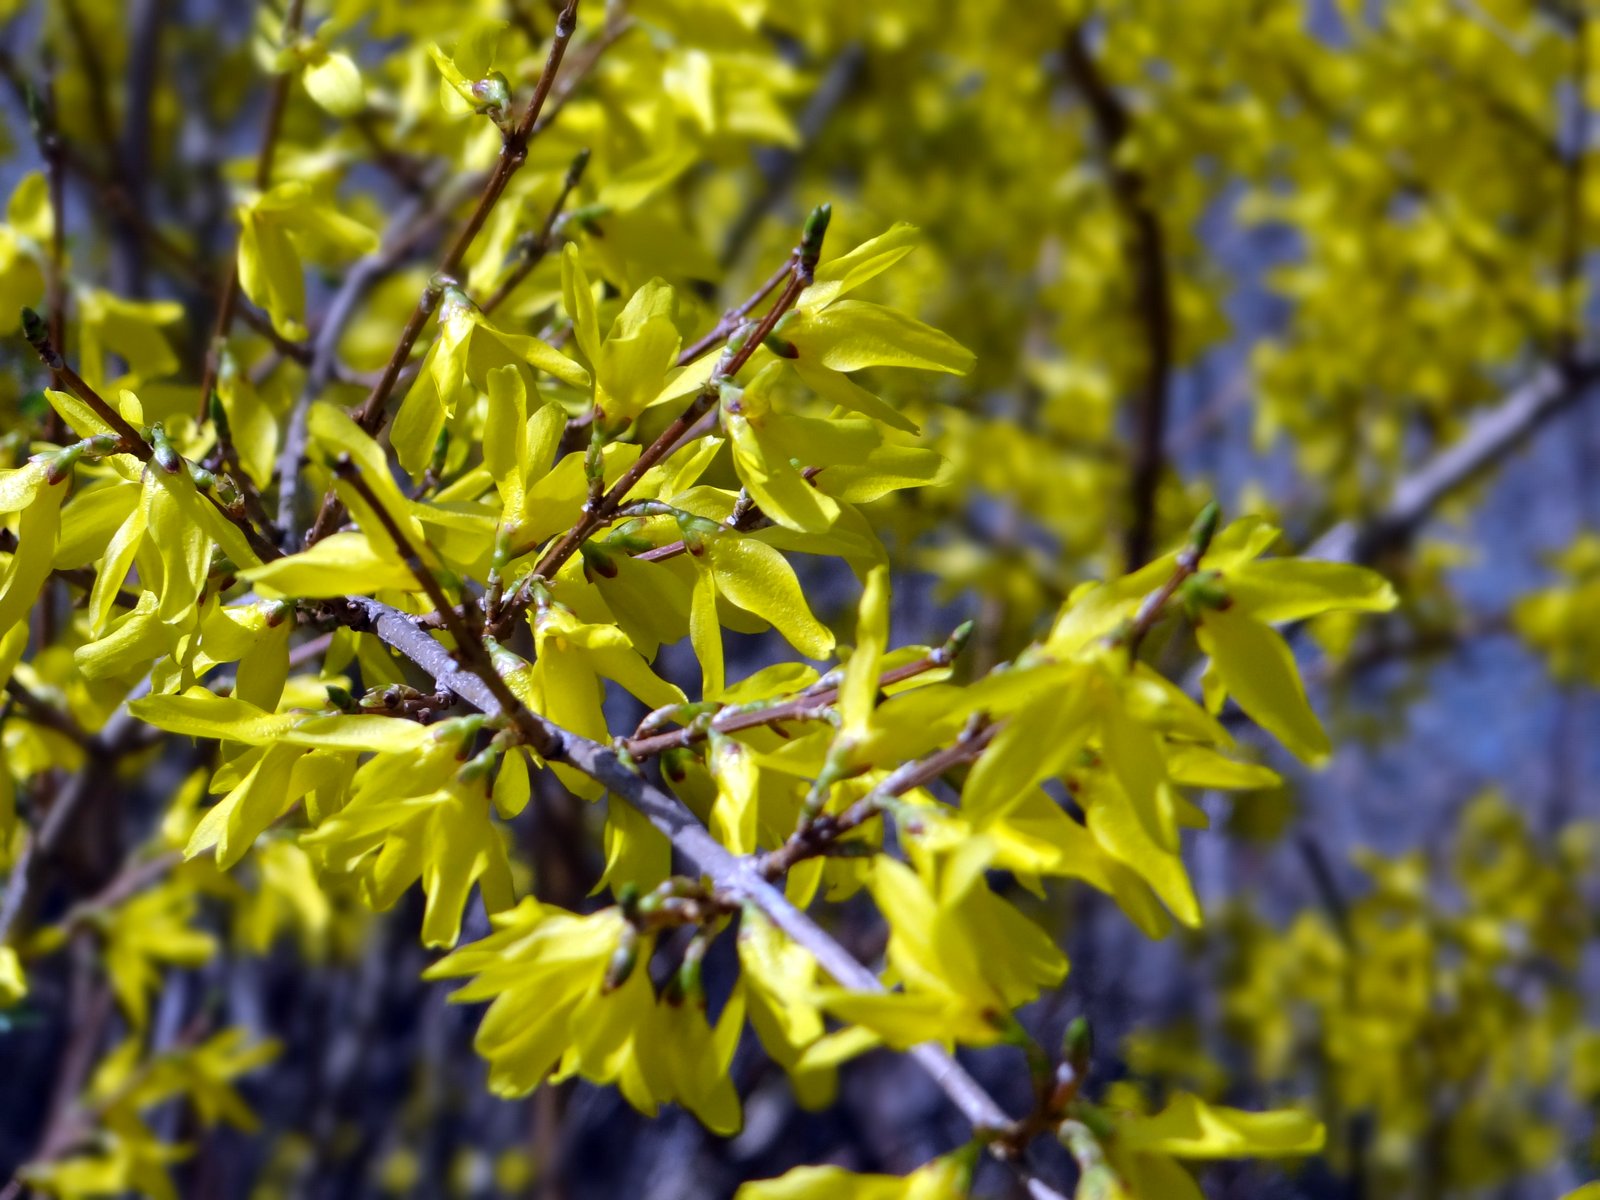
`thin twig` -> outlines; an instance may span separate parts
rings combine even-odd
[[[704,724],[692,723],[679,730],[634,736],[622,744],[630,757],[637,761],[703,741],[713,733],[726,734],[797,720],[815,719],[838,699],[840,684],[835,681],[811,688],[788,699],[768,705],[726,708]],[[947,667],[958,657],[971,630],[968,622],[957,629],[945,643],[913,661],[883,672],[878,681],[879,691],[932,671]]]
[[[5,690],[15,701],[25,718],[35,723],[52,729],[81,745],[87,744],[89,737],[70,713],[47,702],[27,688],[20,680],[14,676],[6,680]]]
[[[23,331],[29,342],[44,364],[57,374],[66,388],[89,405],[120,439],[120,450],[134,455],[147,464],[156,458],[151,443],[93,388],[66,364],[49,340],[42,320],[32,310],[23,309]],[[231,511],[209,492],[201,493],[225,517],[239,528],[257,555],[267,560],[279,557],[281,552],[240,512]],[[185,470],[186,460],[180,460],[173,470]]]
[[[462,661],[490,691],[499,709],[525,730],[535,728],[527,724],[531,717],[501,676],[483,639],[481,628],[469,625],[467,616],[453,605],[435,575],[428,567],[395,516],[388,511],[348,456],[341,456],[336,465],[336,474],[352,487],[376,516],[403,556],[409,568],[443,620],[444,628],[456,642],[456,652]],[[532,742],[536,750],[543,740],[535,732]]]
[[[526,244],[514,268],[480,307],[485,314],[492,314],[548,255],[554,244],[554,235],[564,208],[571,194],[580,181],[590,159],[590,152],[586,147],[577,154],[564,177],[562,186],[540,229]]]
[[[95,412],[121,440],[121,449],[136,456],[148,464],[155,455],[149,442],[110,404],[63,360],[44,322],[32,310],[24,309],[22,322],[24,335],[43,363],[66,389],[90,406]],[[79,436],[87,436],[86,431],[77,430]]]

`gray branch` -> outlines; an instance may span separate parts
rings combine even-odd
[[[1412,534],[1448,496],[1523,443],[1550,418],[1574,404],[1600,374],[1600,363],[1582,363],[1564,370],[1547,366],[1506,396],[1497,406],[1477,419],[1462,438],[1439,451],[1399,483],[1386,507],[1366,519],[1340,522],[1304,550],[1305,558],[1367,563],[1384,548]]]
[[[808,951],[836,982],[858,992],[883,992],[879,979],[757,871],[750,860],[734,855],[718,842],[681,801],[625,766],[609,748],[569,732],[533,714],[559,748],[563,761],[600,783],[647,818],[689,862],[720,889],[755,906],[794,941]],[[446,648],[399,611],[372,599],[354,598],[350,601],[364,610],[376,635],[433,677],[437,683],[489,715],[501,710],[485,681],[461,669]],[[942,1047],[926,1043],[909,1052],[977,1131],[998,1131],[1010,1125],[1012,1121],[983,1087]],[[1055,1189],[1024,1172],[1028,1193],[1037,1200],[1065,1200]]]

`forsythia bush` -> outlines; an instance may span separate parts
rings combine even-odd
[[[1162,449],[1170,378],[1228,332],[1198,225],[1241,176],[1248,219],[1303,230],[1312,249],[1277,281],[1298,304],[1279,341],[1256,348],[1258,443],[1288,436],[1329,521],[1373,515],[1367,493],[1400,477],[1411,424],[1460,437],[1464,407],[1491,403],[1523,336],[1558,348],[1561,381],[1581,376],[1568,309],[1576,279],[1505,279],[1501,238],[1533,205],[1490,189],[1417,219],[1423,230],[1327,234],[1363,205],[1386,221],[1392,188],[1470,187],[1517,155],[1430,132],[1401,65],[1303,28],[1303,4],[770,5],[762,0],[264,2],[224,58],[222,31],[167,31],[188,79],[157,74],[117,3],[78,0],[6,10],[15,180],[0,232],[0,314],[15,352],[0,470],[0,671],[7,680],[0,793],[0,1053],[70,1004],[59,1084],[10,1189],[64,1197],[204,1194],[185,1158],[219,1124],[252,1131],[251,1076],[281,1053],[247,1005],[182,986],[216,963],[381,959],[401,912],[453,1002],[473,1006],[488,1090],[511,1099],[581,1079],[650,1116],[673,1104],[724,1138],[744,1125],[736,1055],[770,1061],[805,1108],[837,1104],[845,1065],[873,1050],[907,1054],[965,1118],[964,1144],[903,1176],[812,1164],[740,1186],[740,1200],[942,1200],[1000,1188],[1094,1200],[1199,1197],[1191,1162],[1318,1155],[1348,1169],[1351,1114],[1376,1114],[1380,1181],[1424,1135],[1460,1145],[1438,1186],[1478,1183],[1549,1159],[1560,1135],[1526,1125],[1502,1148],[1506,1101],[1549,1084],[1564,1053],[1581,1097],[1600,1093],[1574,984],[1552,984],[1536,1003],[1505,972],[1544,958],[1574,972],[1585,931],[1564,922],[1593,838],[1576,830],[1549,863],[1498,801],[1473,805],[1460,854],[1465,912],[1440,914],[1409,862],[1372,863],[1378,886],[1331,924],[1308,913],[1284,931],[1246,912],[1215,914],[1233,954],[1216,984],[1249,1073],[1284,1102],[1246,1110],[1175,1031],[1140,1036],[1128,1060],[1163,1087],[1104,1077],[1081,1021],[1047,1043],[1019,1010],[1072,984],[1061,940],[1034,900],[1101,892],[1148,938],[1207,922],[1184,859],[1184,832],[1209,824],[1198,793],[1278,786],[1226,715],[1310,766],[1333,753],[1290,646],[1304,624],[1337,657],[1398,595],[1364,560],[1431,510],[1394,512],[1297,558],[1271,515],[1231,518],[1171,476]],[[925,646],[896,637],[897,595],[927,590],[923,570],[978,594],[989,615]],[[1579,599],[1532,594],[1515,622],[1568,676],[1594,675]],[[1137,122],[1128,102],[1154,45],[1207,101]],[[185,137],[196,95],[260,132],[201,167]],[[218,192],[226,259],[154,200],[175,183]],[[883,101],[845,130],[809,128],[823,98],[875,70]],[[1476,25],[1442,2],[1394,7],[1447,57]],[[1037,530],[950,535],[969,496],[1005,498]],[[1391,87],[1323,159],[1283,152],[1322,135],[1321,112]],[[1004,1108],[954,1054],[998,1046],[1028,1106]],[[1438,578],[1414,563],[1405,584],[1424,624],[1451,607]],[[1046,98],[1064,77],[1086,115],[1066,138]],[[1026,204],[994,212],[984,178],[1026,176]],[[1421,298],[1382,329],[1372,307],[1414,278]],[[1126,397],[1137,429],[1123,462],[1105,454]],[[274,1160],[259,1193],[298,1194],[293,1161]],[[752,148],[787,147],[746,197]],[[1589,588],[1594,546],[1583,541],[1561,562]],[[846,77],[824,81],[798,63],[837,56]],[[1179,165],[1197,142],[1215,157],[1212,176]],[[839,161],[860,166],[832,200],[822,186]],[[1026,416],[993,398],[1022,377]],[[795,171],[810,214],[786,221]],[[974,52],[988,81],[963,101]],[[1460,1093],[1441,1127],[1430,1094]]]

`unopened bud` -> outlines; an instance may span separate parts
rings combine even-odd
[[[1212,571],[1202,571],[1184,580],[1179,586],[1178,597],[1190,616],[1210,610],[1221,610],[1227,608],[1231,601],[1219,573]]]
[[[504,111],[510,105],[510,88],[506,78],[500,71],[492,71],[489,75],[472,83],[469,87],[477,106],[475,111],[481,114],[491,114]]]
[[[1206,553],[1217,530],[1220,518],[1220,507],[1214,500],[1204,506],[1191,526],[1188,543],[1197,559]]]
[[[613,992],[625,984],[634,971],[639,959],[640,937],[637,928],[631,924],[625,924],[617,946],[608,962],[602,989],[606,993]]]
[[[1062,1056],[1080,1078],[1087,1073],[1092,1055],[1093,1043],[1091,1027],[1086,1017],[1080,1016],[1073,1019],[1066,1028],[1062,1043]]]
[[[152,447],[154,461],[160,469],[169,474],[177,474],[182,468],[183,460],[171,443],[162,425],[158,423],[148,427],[147,436]]]
[[[564,181],[565,187],[569,190],[577,185],[588,165],[591,157],[591,149],[585,146],[577,154],[572,161]]]
[[[808,271],[815,266],[820,257],[822,246],[831,218],[831,205],[826,203],[816,207],[807,218],[804,227],[800,246],[802,268]]]

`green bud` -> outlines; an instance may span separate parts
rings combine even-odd
[[[567,212],[562,219],[563,224],[570,223],[592,228],[598,220],[609,215],[612,210],[610,204],[600,203],[592,203],[575,207]]]
[[[640,891],[636,882],[629,881],[620,885],[615,892],[618,905],[626,918],[632,919],[637,911],[640,895]]]
[[[726,342],[717,375],[723,374],[723,366],[730,363],[735,356],[742,352],[748,339],[758,326],[758,322],[751,320],[746,320],[731,333]]]
[[[1188,614],[1192,617],[1209,610],[1224,610],[1231,602],[1220,574],[1214,571],[1201,571],[1187,578],[1179,585],[1177,596]]]
[[[47,464],[45,477],[48,484],[54,486],[70,476],[77,462],[82,458],[87,447],[84,442],[76,442],[45,457]]]
[[[693,751],[685,747],[674,747],[665,751],[659,759],[663,775],[672,783],[681,783],[687,778],[690,764],[698,758]]]
[[[688,945],[683,958],[668,987],[665,997],[669,1004],[677,1006],[686,1002],[704,1010],[707,1002],[702,979],[702,961],[709,941],[697,935]]]
[[[1192,524],[1189,535],[1188,544],[1198,558],[1206,553],[1217,530],[1220,518],[1220,508],[1214,500],[1204,506]]]
[[[564,182],[567,189],[575,187],[585,171],[590,161],[592,151],[587,147],[583,147],[577,154],[570,165]]]
[[[655,543],[649,539],[638,535],[629,527],[623,526],[614,531],[603,540],[603,544],[607,549],[614,550],[625,555],[634,555],[654,548]]]
[[[31,307],[23,307],[21,311],[21,324],[24,337],[31,343],[36,345],[47,337],[47,325],[41,316]]]
[[[692,552],[698,554],[697,544],[702,550],[706,540],[724,533],[724,528],[718,522],[679,510],[676,514],[676,520],[683,537]]]
[[[940,650],[941,656],[948,662],[958,658],[969,641],[975,628],[975,622],[969,619],[959,625],[952,632]]]
[[[152,447],[154,460],[158,467],[168,474],[176,474],[182,469],[183,459],[172,445],[160,423],[156,423],[147,429],[147,437]]]
[[[638,930],[632,924],[626,924],[623,929],[619,942],[608,963],[602,988],[603,993],[613,992],[625,984],[634,971],[639,959],[640,941]]]
[[[330,703],[337,709],[343,712],[352,712],[358,707],[355,699],[349,690],[339,685],[330,684],[325,686],[325,692]]]
[[[471,759],[457,771],[456,778],[464,784],[487,781],[491,775],[500,757],[500,751],[491,743]]]
[[[1087,1018],[1080,1016],[1073,1019],[1066,1028],[1062,1043],[1062,1056],[1080,1078],[1086,1074],[1091,1060],[1093,1047],[1092,1031]]]
[[[473,714],[441,722],[432,728],[434,738],[442,742],[454,741],[456,745],[456,757],[461,760],[467,759],[472,753],[472,745],[485,724],[486,718],[483,714]]]
[[[439,320],[444,323],[457,315],[474,311],[476,307],[472,300],[453,278],[439,277],[439,282],[435,285],[440,286]]]
[[[803,266],[808,265],[813,268],[820,257],[822,246],[831,218],[831,205],[826,203],[816,207],[807,218],[804,227],[801,242],[801,260]]]
[[[767,349],[780,358],[789,359],[797,359],[800,355],[798,347],[791,342],[779,337],[775,334],[769,334],[762,343]]]

